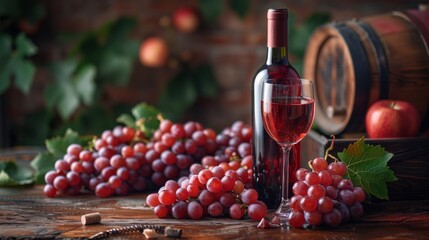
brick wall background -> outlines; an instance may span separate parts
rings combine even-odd
[[[327,12],[331,14],[333,20],[340,21],[409,8],[416,8],[420,3],[429,1],[379,0],[345,0],[341,1],[335,0],[292,0],[286,1],[262,0],[251,0],[250,9],[245,19],[240,19],[224,3],[224,8],[218,22],[211,26],[203,28],[195,33],[189,34],[171,33],[160,27],[159,22],[160,18],[170,14],[178,7],[184,5],[198,5],[198,0],[169,1],[165,0],[103,0],[99,1],[77,0],[58,1],[54,0],[44,0],[48,13],[43,24],[47,25],[51,35],[65,32],[80,33],[95,29],[107,22],[121,16],[133,16],[137,18],[138,25],[133,35],[137,39],[143,39],[151,35],[158,35],[164,37],[171,45],[172,51],[186,50],[192,52],[194,57],[207,61],[214,68],[220,91],[216,99],[201,101],[189,111],[185,118],[200,121],[205,125],[217,129],[221,129],[236,120],[243,120],[250,123],[250,101],[251,85],[253,74],[264,61],[265,57],[266,21],[266,9],[286,7],[298,17],[300,22],[313,12]],[[154,69],[145,67],[136,60],[129,85],[124,87],[114,87],[105,89],[110,101],[115,102],[122,102],[132,105],[143,101],[154,105],[161,91],[169,79],[176,73],[177,69],[168,67]],[[43,107],[43,88],[49,78],[45,69],[38,69],[35,82],[29,95],[24,95],[17,91],[12,90],[7,93],[5,102],[7,115],[10,122],[20,122],[29,113]],[[35,42],[39,48],[38,58],[54,61],[63,57],[70,47],[43,36],[36,38]]]

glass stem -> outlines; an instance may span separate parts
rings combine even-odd
[[[288,202],[289,198],[289,159],[290,151],[292,146],[284,146],[286,147],[282,147],[283,157],[282,177],[282,204],[284,204]]]

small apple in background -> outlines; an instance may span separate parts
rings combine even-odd
[[[371,105],[366,114],[365,123],[366,130],[370,138],[390,138],[413,137],[417,135],[420,129],[421,121],[421,117],[415,106],[406,101],[396,100],[380,100]]]
[[[175,10],[172,17],[172,22],[175,28],[179,31],[185,33],[191,33],[193,32],[199,27],[200,23],[200,18],[198,12],[195,8],[187,6],[186,7],[182,7]]]
[[[31,35],[36,33],[40,29],[41,21],[31,22],[30,21],[25,19],[20,19],[18,23],[19,28],[28,35]]]
[[[159,37],[150,37],[143,41],[140,46],[139,53],[140,60],[143,65],[150,67],[159,67],[163,66],[166,62],[168,58],[169,54],[169,50],[168,46],[166,42],[163,38]]]

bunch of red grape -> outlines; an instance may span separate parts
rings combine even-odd
[[[178,181],[168,180],[162,188],[156,193],[152,193],[147,197],[146,202],[149,206],[154,207],[154,214],[160,218],[164,218],[170,216],[180,219],[184,218],[199,219],[206,215],[214,217],[227,215],[234,219],[242,219],[247,212],[251,219],[259,220],[265,216],[267,209],[266,205],[258,199],[258,194],[255,190],[250,188],[251,184],[253,160],[251,154],[251,128],[240,121],[237,121],[217,135],[213,130],[204,129],[199,125],[184,124],[186,140],[175,137],[171,138],[176,142],[171,145],[171,151],[176,154],[182,154],[176,149],[184,149],[196,159],[189,169],[189,175],[181,177]],[[162,122],[160,128],[155,134],[154,140],[158,141],[168,139],[176,131],[172,130],[174,125],[168,128],[168,122]],[[200,147],[199,152],[194,150],[190,152],[186,146],[190,139]]]
[[[344,179],[347,169],[346,165],[342,161],[337,161],[329,163],[323,157],[313,159],[310,163],[312,171],[302,168],[298,169],[296,173],[297,182],[293,185],[293,195],[290,201],[292,211],[289,216],[289,224],[294,227],[300,227],[306,224],[315,226],[323,223],[331,227],[339,226],[339,224],[358,219],[363,215],[363,208],[361,203],[364,201],[366,196],[364,190],[360,187],[354,187],[350,179]]]
[[[190,165],[202,162],[205,166],[223,164],[237,165],[236,161],[230,162],[230,159],[243,160],[243,162],[252,162],[250,142],[251,136],[251,128],[247,125],[240,121],[234,122],[230,128],[226,128],[219,135],[212,129],[202,127],[200,123],[189,121],[184,124],[174,123],[169,120],[162,120],[159,127],[150,141],[138,142],[140,133],[129,127],[118,126],[111,130],[106,130],[93,142],[93,146],[85,147],[74,143],[68,146],[67,153],[55,163],[55,170],[49,171],[45,176],[46,185],[44,189],[45,196],[54,197],[57,193],[74,195],[80,193],[83,188],[94,192],[99,197],[107,197],[114,194],[125,195],[133,191],[156,190],[148,188],[154,184],[158,187],[163,186],[167,180],[176,179],[182,176],[189,176]],[[251,178],[251,165],[244,170],[239,170],[240,174],[246,173],[247,178]]]
[[[83,188],[91,190],[99,197],[107,197],[114,194],[121,195],[126,195],[132,191],[142,191],[147,189],[149,185],[148,182],[153,171],[148,163],[148,147],[142,143],[130,144],[137,133],[133,128],[119,126],[111,130],[107,130],[102,133],[101,138],[94,140],[94,146],[89,149],[84,149],[80,144],[72,144],[68,146],[66,154],[60,159],[55,162],[55,169],[46,173],[45,178],[46,184],[44,190],[45,195],[49,197],[55,197],[58,191],[63,194],[74,195],[79,194]]]
[[[153,144],[154,157],[148,160],[154,172],[152,176],[152,181],[159,187],[163,186],[167,180],[176,179],[182,176],[188,176],[191,164],[196,163],[201,163],[207,166],[214,166],[223,163],[228,163],[231,159],[235,158],[239,160],[246,157],[251,159],[251,148],[250,144],[251,134],[251,128],[247,125],[240,121],[234,122],[230,128],[226,128],[218,135],[214,130],[209,128],[205,128],[199,123],[191,121],[184,124],[173,123],[169,120],[163,120],[160,124],[159,129],[154,133],[153,141],[146,145],[150,148]]]
[[[178,219],[188,218],[193,219],[200,219],[205,215],[213,217],[225,216],[226,215],[234,219],[240,219],[244,217],[246,212],[251,219],[256,220],[260,220],[266,216],[267,206],[262,201],[258,201],[258,195],[257,191],[251,188],[245,190],[245,184],[249,182],[249,178],[247,170],[249,163],[243,161],[237,165],[235,160],[229,163],[223,162],[217,166],[211,166],[207,168],[199,164],[192,164],[190,177],[182,177],[177,182],[172,180],[167,181],[165,185],[159,189],[158,193],[152,193],[147,197],[146,202],[149,206],[153,207],[155,215],[160,218],[172,216]]]

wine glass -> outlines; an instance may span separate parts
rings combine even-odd
[[[287,225],[290,208],[290,204],[288,195],[289,177],[289,159],[290,151],[293,145],[299,142],[305,137],[312,125],[314,117],[314,86],[312,80],[300,79],[269,79],[263,83],[261,108],[264,127],[273,140],[277,142],[282,149],[283,153],[282,166],[282,183],[281,187],[282,191],[282,196],[281,203],[276,212],[281,221],[281,225]]]

